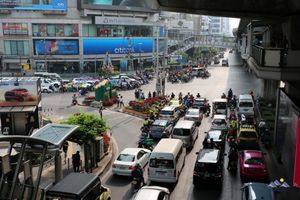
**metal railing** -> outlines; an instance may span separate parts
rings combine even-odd
[[[278,48],[262,47],[257,45],[253,45],[252,48],[251,55],[255,60],[259,66],[266,67],[282,67],[287,65],[286,61],[287,55],[287,51],[283,48]]]

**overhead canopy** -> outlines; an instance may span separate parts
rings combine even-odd
[[[47,125],[43,127],[35,132],[30,136],[16,135],[0,136],[0,142],[21,143],[26,143],[26,151],[37,152],[35,153],[40,153],[42,152],[44,147],[47,146],[47,153],[54,153],[58,151],[62,146],[66,139],[72,135],[72,134],[80,127],[75,125],[53,124],[47,124]],[[20,145],[15,145],[17,151],[18,151],[20,147]]]
[[[34,112],[36,110],[36,106],[9,106],[5,107],[0,107],[0,113],[17,113],[30,112]]]

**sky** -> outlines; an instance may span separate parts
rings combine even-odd
[[[238,18],[230,18],[230,22],[229,20],[230,26],[230,30],[234,29],[232,28],[237,28],[239,24],[240,19]]]

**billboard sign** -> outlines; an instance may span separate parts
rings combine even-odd
[[[94,9],[98,9],[117,10],[131,10],[142,11],[153,12],[157,12],[158,4],[156,1],[142,0],[83,0],[81,6],[83,8]]]
[[[117,25],[140,25],[151,24],[149,23],[144,23],[142,18],[123,17],[111,17],[95,16],[95,24],[100,24]]]
[[[78,40],[73,40],[75,39],[69,40],[65,40],[61,39],[55,40],[57,39],[37,39],[35,40],[34,41],[34,51],[35,55],[78,55],[79,53],[79,45]]]
[[[1,80],[0,83],[0,106],[4,107],[11,106],[21,106],[38,105],[39,100],[38,91],[37,80],[33,81],[25,80],[19,80],[16,78],[11,78],[11,80]]]
[[[3,23],[2,26],[3,30],[3,34],[6,35],[28,35],[28,27],[27,23]]]
[[[133,53],[131,54],[140,53],[152,53],[153,45],[153,40],[150,36],[149,38],[129,38],[131,39],[125,38],[92,38],[94,39],[87,38],[83,39],[83,49],[84,55],[88,55],[105,54],[108,52],[108,54],[124,54]]]
[[[67,9],[67,0],[56,0],[48,1],[45,3],[41,4],[35,3],[31,3],[26,0],[0,0],[0,9],[5,9],[5,10],[9,9],[18,10],[51,10],[66,11]]]

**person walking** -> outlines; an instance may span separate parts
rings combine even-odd
[[[119,101],[120,105],[120,109],[122,107],[124,107],[123,96],[120,96]]]
[[[74,172],[79,172],[80,170],[79,171],[80,165],[80,153],[78,150],[75,155],[74,153],[72,156],[72,163]]]
[[[99,108],[99,114],[102,120],[103,112],[103,105],[100,105]]]

